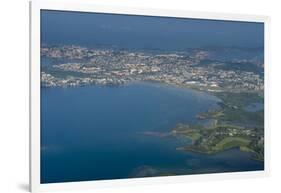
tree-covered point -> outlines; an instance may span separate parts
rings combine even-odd
[[[223,92],[219,93],[214,94],[222,101],[218,102],[219,108],[214,110],[210,110],[207,112],[200,113],[196,116],[200,119],[216,119],[220,124],[225,122],[238,124],[243,125],[251,125],[259,127],[263,127],[264,121],[264,112],[263,108],[256,111],[246,111],[246,107],[252,104],[259,103],[263,105],[264,104],[264,100],[263,96],[262,96],[257,93],[238,93]]]
[[[262,109],[255,111],[246,111],[245,106],[254,103],[259,103],[263,104],[263,97],[256,93],[232,93],[224,92],[214,94],[222,100],[218,102],[219,108],[200,113],[197,116],[198,119],[209,119],[210,121],[208,125],[195,124],[195,125],[178,124],[172,131],[173,134],[186,137],[192,140],[192,144],[188,144],[185,146],[177,148],[180,150],[197,152],[211,154],[216,153],[233,148],[238,148],[242,151],[251,152],[253,160],[254,159],[263,161],[264,157],[264,110]]]

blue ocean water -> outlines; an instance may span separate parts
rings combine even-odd
[[[217,98],[200,92],[153,83],[135,83],[124,86],[116,87],[92,86],[69,88],[41,88],[41,182],[44,183],[95,180],[136,177],[144,175],[162,175],[236,171],[258,170],[263,169],[263,163],[249,159],[250,155],[234,149],[213,156],[177,151],[176,147],[188,143],[188,139],[177,139],[173,137],[164,137],[152,135],[146,135],[147,132],[160,133],[168,133],[177,123],[187,123],[196,122],[196,114],[210,108],[216,108]]]
[[[184,174],[259,170],[263,170],[263,162],[251,160],[249,154],[236,149],[232,149],[216,155],[211,156],[180,151],[176,151],[176,147],[190,142],[186,139],[178,139],[144,134],[148,133],[168,133],[177,123],[189,123],[196,122],[195,115],[210,108],[215,108],[218,99],[204,93],[157,84],[145,83],[136,83],[118,87],[93,86],[69,88],[41,88],[41,183],[111,179],[143,176],[147,174],[158,175]],[[213,46],[218,47],[245,47],[250,48],[263,47],[264,37],[264,25],[260,23],[238,22],[208,20],[134,16],[103,14],[96,14],[41,10],[41,44],[54,45],[72,44],[91,47],[113,47],[129,49],[159,49],[164,51]],[[47,68],[58,61],[42,58],[41,67]],[[222,60],[229,60],[234,54],[227,51],[220,55]]]

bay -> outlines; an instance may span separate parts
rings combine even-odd
[[[188,143],[188,139],[182,139],[166,136],[145,135],[147,132],[154,133],[167,133],[179,123],[197,123],[196,114],[211,108],[216,108],[219,99],[205,93],[154,83],[144,83],[140,82],[117,87],[95,86],[64,88],[41,88],[41,182],[45,183],[113,179],[133,177],[142,177],[146,175],[171,175],[216,172],[253,170],[263,169],[263,163],[249,159],[250,155],[235,149],[212,156],[181,151],[177,151],[176,147]]]

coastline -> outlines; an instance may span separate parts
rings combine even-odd
[[[186,86],[176,84],[166,83],[167,82],[152,81],[146,80],[148,81],[139,81],[135,80],[137,81],[131,81],[127,83],[119,85],[96,85],[98,84],[91,85],[74,86],[77,87],[85,87],[83,86],[89,87],[93,86],[104,87],[120,87],[134,85],[142,85],[156,87],[162,87],[170,89],[180,89],[180,90],[185,92],[185,91],[189,92],[190,91],[205,97],[205,96],[212,97],[212,100],[215,100],[216,106],[217,104],[219,108],[223,108],[219,105],[223,102],[223,99],[219,97],[216,93],[208,91],[205,91],[202,89],[191,88]],[[210,155],[219,153],[229,149],[214,150],[210,150],[206,151],[194,148],[192,145],[189,145],[185,147],[178,147],[176,150],[195,152]],[[207,120],[212,120],[217,117],[208,115],[202,116],[202,114],[206,113],[215,112],[219,110],[215,108],[209,108],[207,111],[201,112],[196,115],[197,122],[198,125],[202,125],[202,121]],[[175,128],[171,128],[171,135],[179,135],[177,136],[183,135],[180,133],[172,133]],[[258,161],[262,161],[263,160],[258,157],[259,156],[253,156],[253,160],[256,157]],[[236,146],[230,148],[239,148],[242,152],[241,147],[243,150],[243,146],[239,146],[235,147]],[[248,152],[253,154],[254,151],[248,148],[248,149],[252,151],[248,151]],[[156,134],[159,136],[166,136],[166,134],[162,135],[160,134]],[[208,129],[208,126],[203,126],[204,129]],[[195,140],[192,137],[188,136],[191,140]],[[222,93],[226,93],[225,91],[221,91]]]

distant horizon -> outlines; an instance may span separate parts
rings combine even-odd
[[[40,184],[52,183],[135,178],[144,177],[169,176],[248,171],[264,171],[264,24],[258,23],[145,16],[136,16],[56,11],[43,11],[41,12],[40,93]]]
[[[79,44],[63,43],[48,43],[42,42],[41,45],[41,47],[48,46],[74,46],[88,48],[109,48],[124,49],[128,50],[132,49],[139,50],[147,49],[154,50],[165,50],[164,48],[131,48],[121,47],[117,45],[102,44],[84,45]],[[180,49],[170,50],[166,50],[168,51],[181,51],[197,49],[239,49],[258,50],[263,50],[264,48],[264,46],[249,47],[233,46],[202,46],[200,47],[188,47]]]
[[[264,38],[264,23],[232,21],[197,19],[150,16],[129,15],[100,13],[74,12],[72,11],[59,11],[41,10],[41,40],[42,44],[73,45],[77,45],[85,47],[108,46],[123,49],[140,49],[163,50],[184,50],[194,48],[226,47],[253,48],[263,48]]]

